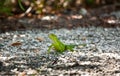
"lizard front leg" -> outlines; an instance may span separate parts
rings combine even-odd
[[[53,46],[53,45],[54,44],[50,45],[47,51],[48,51],[49,54],[50,52],[50,51]]]

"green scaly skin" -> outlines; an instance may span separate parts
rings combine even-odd
[[[74,50],[72,49],[76,46],[74,45],[66,45],[59,40],[55,34],[49,34],[49,38],[51,39],[53,43],[49,46],[48,53],[50,53],[51,48],[54,47],[54,48],[57,52],[62,53],[67,50],[72,51]]]

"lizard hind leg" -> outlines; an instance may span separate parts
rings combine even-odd
[[[72,49],[76,46],[74,45],[66,45],[66,50],[73,51],[75,51]]]

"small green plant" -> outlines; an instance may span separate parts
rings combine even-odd
[[[62,53],[67,50],[72,51],[74,50],[72,49],[76,46],[74,45],[67,45],[61,42],[55,34],[49,34],[49,38],[51,39],[53,43],[49,46],[48,53],[50,53],[51,48],[54,48],[58,53]]]
[[[5,5],[5,4],[7,0],[0,0],[0,14],[4,14],[4,13],[8,15],[11,15],[11,6]]]
[[[18,0],[18,3],[20,7],[24,12],[25,10],[25,9],[22,4],[22,1],[20,0]]]
[[[15,9],[14,5],[11,0],[0,0],[0,15],[13,15],[12,10],[14,7]],[[18,4],[21,10],[22,9],[24,12],[25,10],[22,4],[22,0],[18,0]]]

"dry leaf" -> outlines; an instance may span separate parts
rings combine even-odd
[[[26,76],[26,72],[21,72],[17,74],[19,75],[17,76]]]
[[[22,45],[22,43],[18,41],[11,44],[13,46],[17,46]]]
[[[82,40],[86,40],[86,37],[82,37]]]
[[[72,15],[71,17],[74,19],[82,19],[84,17],[81,15]]]
[[[36,39],[40,42],[44,40],[42,37],[37,37]]]
[[[37,71],[30,68],[27,70],[27,75],[37,74]]]
[[[38,53],[40,51],[38,49],[34,49],[33,51],[34,53]]]

